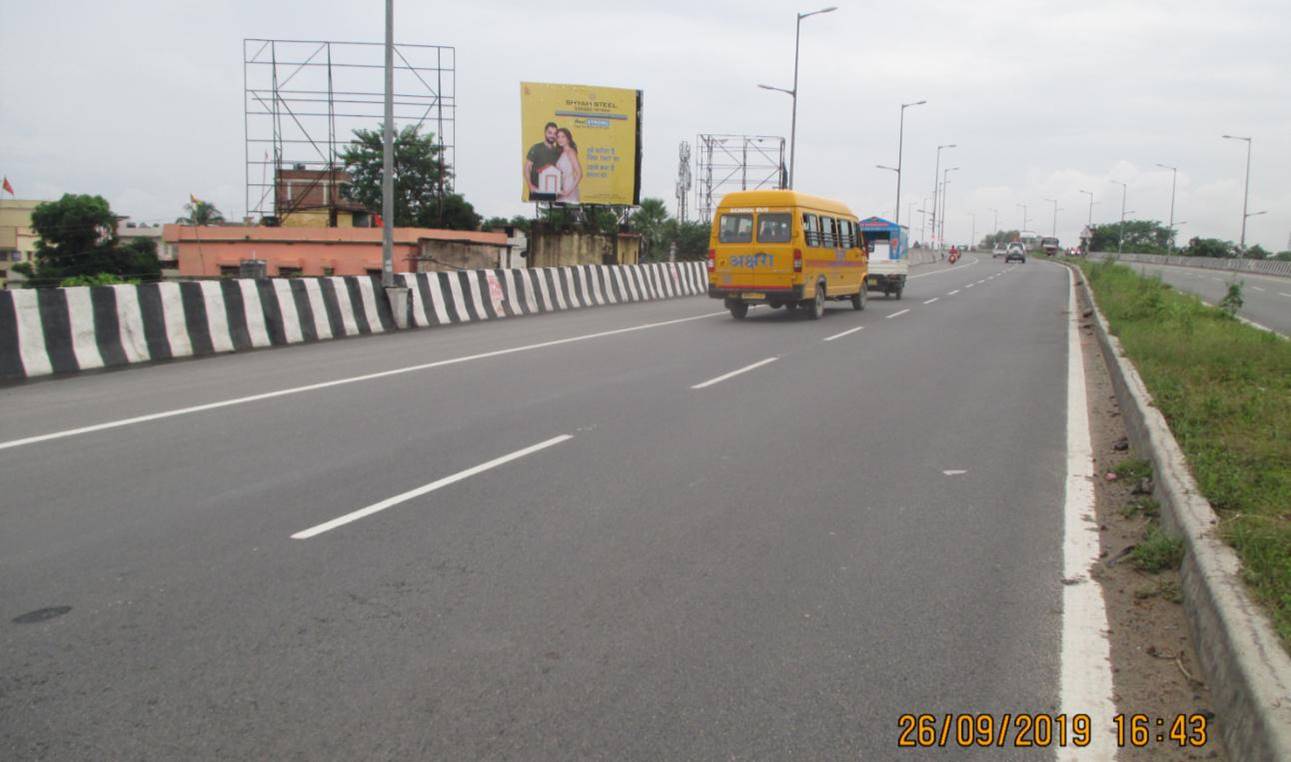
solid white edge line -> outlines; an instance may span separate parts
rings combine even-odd
[[[941,298],[939,297],[935,297],[930,299],[923,302],[924,305],[930,304],[935,302],[939,300]]]
[[[1,450],[131,425],[269,399],[413,372],[565,344],[645,330],[729,314],[725,310],[672,320],[656,322],[491,351],[345,378],[279,390],[139,416],[1,442]]]
[[[440,489],[444,487],[555,445],[573,439],[572,435],[563,434],[467,469],[376,503],[291,535],[291,539],[307,539],[410,500]]]
[[[1106,729],[1112,727],[1115,711],[1106,608],[1100,584],[1092,575],[1092,568],[1099,562],[1100,537],[1095,507],[1094,481],[1095,473],[1090,435],[1084,361],[1078,327],[1074,274],[1068,269],[1069,290],[1067,396],[1067,466],[1064,500],[1061,666],[1059,695],[1062,713],[1085,713],[1092,718],[1092,743],[1083,749],[1060,749],[1058,759],[1114,760],[1117,752]]]
[[[831,336],[824,338],[823,341],[832,341],[834,340],[862,330],[865,326],[859,326]]]
[[[775,361],[779,358],[777,357],[770,357],[752,364],[690,387],[691,389],[696,390],[705,388]]]
[[[910,312],[911,310],[908,308],[903,310],[893,313],[889,315],[885,316],[885,319],[891,319],[902,315]]]

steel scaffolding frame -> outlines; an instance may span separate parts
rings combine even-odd
[[[695,172],[696,212],[700,221],[708,223],[724,189],[785,188],[785,138],[776,136],[700,133],[696,137]]]
[[[278,208],[277,180],[280,169],[320,170],[320,180],[328,170],[344,169],[338,155],[350,144],[355,128],[378,129],[384,115],[383,43],[258,39],[243,39],[245,203],[246,216],[280,217],[293,210]],[[456,73],[455,48],[450,46],[395,44],[394,114],[396,127],[431,124],[440,153],[441,168],[451,173],[439,191],[451,191],[455,169]]]

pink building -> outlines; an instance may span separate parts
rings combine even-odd
[[[381,228],[222,226],[191,226],[167,224],[162,238],[177,249],[179,277],[204,277],[237,276],[245,261],[264,262],[267,277],[343,275],[380,275],[382,263],[382,232]],[[523,266],[518,254],[513,256],[505,233],[414,228],[394,228],[394,271],[399,272],[422,272],[463,268],[472,269]]]

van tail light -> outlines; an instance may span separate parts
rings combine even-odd
[[[715,249],[708,249],[707,262],[707,269],[710,273],[715,270],[716,254]]]
[[[793,271],[796,273],[801,273],[803,269],[803,254],[801,249],[794,248],[793,253]]]

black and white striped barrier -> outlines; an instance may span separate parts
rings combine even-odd
[[[395,331],[397,325],[377,277],[329,277],[286,279],[229,279],[211,281],[0,291],[0,379],[13,380],[139,363]],[[476,270],[399,275],[401,284],[410,287],[409,326],[425,327],[620,303],[653,300],[706,293],[707,280],[703,261],[623,266],[589,266],[512,270]]]
[[[527,315],[585,307],[663,299],[707,293],[705,262],[688,261],[637,265],[588,265],[571,267],[443,272],[399,274],[401,284],[410,288],[410,325],[423,327]]]
[[[252,279],[0,291],[0,379],[19,379],[167,359],[179,358],[393,331],[394,320],[377,278],[367,277],[329,277],[305,279]]]

